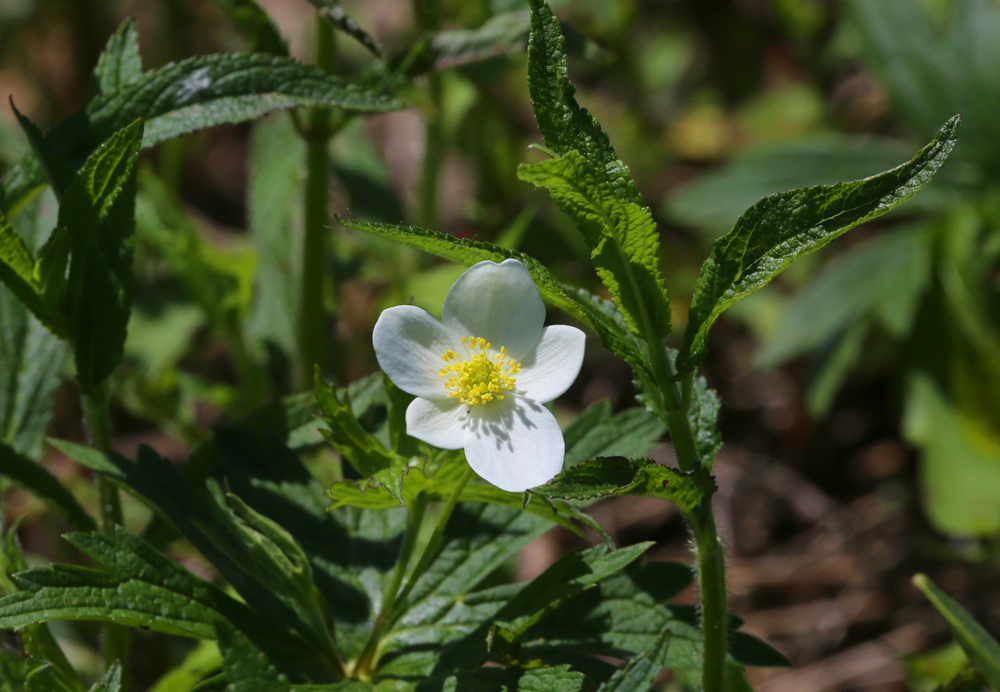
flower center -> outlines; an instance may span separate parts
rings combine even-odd
[[[440,370],[439,376],[449,378],[444,386],[449,390],[448,396],[457,398],[467,406],[504,399],[503,392],[512,390],[516,381],[513,376],[521,370],[521,364],[508,357],[505,347],[501,346],[499,352],[490,351],[492,344],[482,338],[462,336],[462,344],[468,349],[466,358],[449,349],[441,357],[448,365]]]

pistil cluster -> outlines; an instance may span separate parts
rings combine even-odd
[[[505,347],[501,346],[499,352],[491,352],[492,344],[484,339],[471,336],[462,336],[462,343],[468,352],[464,359],[459,353],[449,349],[441,357],[448,365],[440,370],[439,376],[449,378],[445,386],[449,391],[448,397],[454,397],[468,406],[504,399],[503,392],[512,390],[516,381],[513,376],[521,370],[521,364],[508,357]]]

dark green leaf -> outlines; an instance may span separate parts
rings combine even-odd
[[[288,47],[279,30],[265,10],[260,7],[255,0],[215,0],[215,4],[226,14],[248,39],[251,54],[261,52],[279,56],[288,56]]]
[[[132,260],[135,190],[134,166],[142,140],[143,122],[139,120],[114,135],[91,155],[66,192],[60,207],[58,224],[49,243],[58,245],[67,238],[70,251],[68,278],[64,295],[59,291],[46,301],[59,300],[54,306],[66,315],[72,339],[78,380],[84,393],[93,393],[119,363],[122,357],[132,300]]]
[[[445,649],[441,662],[466,668],[482,660],[487,652],[483,642],[494,627],[502,627],[510,632],[508,639],[517,643],[525,632],[552,611],[602,580],[626,567],[640,557],[653,543],[644,543],[614,551],[604,544],[583,552],[570,553],[559,560],[522,589],[497,612],[493,623],[488,621],[458,642]]]
[[[946,622],[953,635],[976,668],[994,689],[1000,689],[1000,644],[960,605],[945,593],[925,575],[919,574],[912,579],[914,583],[932,603]]]
[[[526,254],[479,241],[472,241],[420,228],[341,220],[343,225],[411,246],[449,260],[469,265],[486,260],[500,262],[506,259],[516,259],[525,265],[539,289],[543,299],[550,304],[564,311],[595,331],[607,349],[628,362],[634,369],[647,374],[649,369],[644,346],[629,333],[620,315],[612,304],[583,290],[570,287],[560,282],[539,262]]]
[[[772,647],[759,639],[744,632],[731,632],[729,638],[729,653],[737,661],[746,666],[765,667],[793,667],[788,658]]]
[[[625,165],[617,157],[606,134],[596,120],[587,110],[580,108],[574,97],[575,89],[567,74],[565,42],[559,22],[544,0],[528,0],[531,11],[531,25],[528,52],[528,82],[532,105],[537,123],[545,145],[560,157],[575,150],[600,172],[601,182],[609,186],[615,197],[627,204],[634,204],[641,209],[645,206]]]
[[[223,657],[223,670],[227,680],[226,692],[291,692],[292,688],[287,678],[281,674],[262,652],[255,647],[252,641],[226,621],[221,620],[216,623],[216,634]]]
[[[572,466],[599,456],[639,456],[647,454],[655,448],[666,429],[663,423],[643,409],[634,408],[612,415],[610,401],[603,400],[586,409],[564,433],[566,448],[565,466]]]
[[[257,644],[273,658],[286,662],[300,660],[311,651],[310,645],[302,642],[294,630],[303,627],[298,617],[268,589],[238,566],[217,544],[221,539],[212,532],[215,517],[203,498],[192,490],[178,470],[170,461],[159,457],[150,447],[140,446],[136,464],[115,453],[106,456],[88,447],[51,439],[51,444],[75,461],[103,474],[121,484],[139,499],[159,512],[210,561],[262,618],[270,623],[269,630],[257,632],[233,616],[229,616],[242,630],[257,638]],[[245,485],[234,488],[247,498]],[[324,539],[331,542],[337,534],[330,532]],[[322,513],[322,502],[316,510]]]
[[[338,0],[309,0],[322,18],[329,22],[338,30],[352,37],[378,58],[382,58],[382,51],[376,40],[368,33],[351,17],[345,12]]]
[[[66,487],[42,465],[17,452],[12,448],[0,442],[0,474],[12,479],[25,489],[63,514],[74,528],[81,531],[89,531],[97,529],[95,522]]]
[[[599,692],[636,692],[653,689],[653,684],[664,666],[671,638],[671,632],[667,630],[660,634],[654,643],[628,662],[605,683],[599,688]]]
[[[563,211],[576,220],[586,242],[592,251],[591,258],[603,283],[607,286],[631,331],[637,335],[661,340],[669,334],[671,326],[671,314],[659,258],[659,237],[649,208],[626,199],[606,181],[606,171],[598,168],[579,151],[571,150],[559,157],[520,167],[518,177],[537,186],[546,188]]]
[[[761,288],[796,258],[820,249],[854,226],[884,214],[924,188],[945,161],[954,146],[961,117],[956,115],[943,126],[936,139],[919,152],[913,160],[885,173],[859,181],[801,189],[769,196],[747,210],[730,233],[717,241],[708,260],[702,266],[692,303],[684,343],[677,360],[677,370],[682,373],[690,371],[705,358],[708,329],[725,309]]]
[[[591,499],[610,495],[623,494],[657,497],[675,503],[686,514],[695,514],[708,506],[709,499],[715,490],[714,479],[705,467],[687,474],[649,459],[618,457],[601,457],[566,469],[545,485],[533,489],[534,493],[552,497],[576,500]]]
[[[131,17],[125,20],[109,40],[96,65],[93,77],[96,94],[109,94],[141,78],[142,74],[142,64],[139,49],[138,33],[135,18]]]
[[[28,118],[18,111],[11,97],[10,104],[20,126],[24,132],[34,154],[40,162],[40,169],[60,200],[71,183],[74,176],[74,171],[64,152],[47,141],[40,129]]]
[[[58,125],[47,135],[46,142],[71,162],[82,162],[98,146],[115,132],[140,118],[147,122],[142,146],[148,147],[173,137],[200,129],[254,119],[274,111],[303,106],[336,106],[351,112],[380,112],[400,109],[402,104],[392,98],[347,84],[312,67],[291,59],[260,54],[222,54],[196,57],[144,73],[141,79],[91,100],[86,107]],[[6,209],[19,207],[27,196],[44,182],[44,175],[33,156],[12,169],[4,184]]]

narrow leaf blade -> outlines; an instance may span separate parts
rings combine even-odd
[[[719,315],[729,307],[762,287],[797,258],[820,249],[856,225],[881,216],[919,192],[929,183],[948,157],[955,144],[961,116],[956,115],[941,128],[936,139],[923,148],[911,161],[879,175],[853,182],[799,189],[772,195],[755,204],[742,215],[730,233],[715,242],[711,255],[702,266],[692,303],[684,342],[677,359],[677,372],[684,373],[695,368],[706,356],[708,331]]]
[[[918,574],[913,578],[913,582],[931,602],[945,620],[953,635],[976,667],[993,689],[1000,689],[1000,645],[967,611],[929,579],[926,575]]]

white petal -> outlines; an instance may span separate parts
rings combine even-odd
[[[466,432],[464,428],[465,406],[455,398],[433,401],[417,397],[409,405],[406,412],[406,429],[408,434],[433,446],[444,449],[459,449],[465,446]]]
[[[521,362],[523,368],[516,376],[515,390],[517,394],[534,400],[539,403],[546,403],[560,396],[572,385],[579,373],[584,356],[585,334],[577,328],[566,325],[555,325],[544,328],[537,344]]]
[[[470,424],[466,433],[465,453],[470,466],[485,480],[506,491],[519,492],[545,483],[562,470],[565,448],[563,436],[553,415],[538,403],[516,397],[511,397],[495,405],[470,407]]]
[[[544,323],[545,309],[538,290],[523,264],[516,260],[509,259],[499,264],[489,261],[479,262],[461,275],[448,292],[442,308],[442,322],[451,334],[459,339],[464,335],[480,337],[492,343],[495,351],[503,346],[514,359],[521,360],[537,342]]]
[[[445,386],[445,378],[438,376],[444,364],[441,357],[447,350],[453,348],[453,343],[444,327],[434,316],[422,309],[408,305],[389,308],[382,312],[374,328],[373,343],[377,359],[381,368],[399,388],[415,396],[430,399],[442,399],[447,397],[448,392]]]

